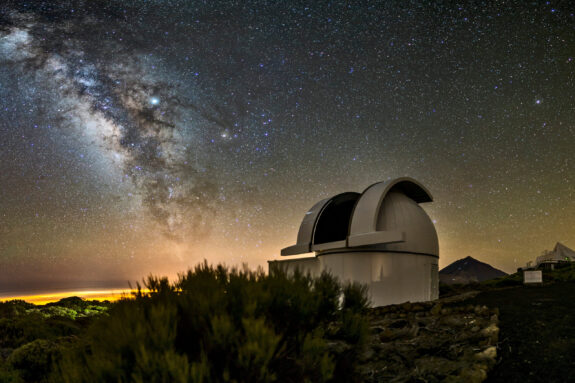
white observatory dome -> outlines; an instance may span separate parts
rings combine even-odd
[[[377,306],[412,301],[426,301],[438,298],[438,264],[439,250],[437,233],[432,221],[419,204],[432,201],[431,194],[418,182],[410,178],[400,178],[371,185],[361,193],[348,192],[317,202],[306,214],[300,226],[296,245],[282,249],[281,256],[287,256],[315,252],[314,257],[292,259],[269,262],[270,269],[278,267],[291,272],[297,270],[315,275],[326,271],[343,281],[352,281],[368,285],[372,305]]]
[[[418,182],[409,178],[400,178],[394,180],[373,184],[362,193],[346,192],[318,202],[305,215],[299,230],[296,245],[281,250],[283,256],[294,255],[316,251],[318,255],[346,251],[388,251],[424,254],[438,256],[438,240],[435,227],[427,214],[418,204],[432,201],[431,194]]]
[[[385,197],[379,210],[379,214],[376,226],[377,231],[399,231],[405,233],[405,241],[401,242],[377,245],[372,245],[383,251],[393,251],[413,253],[428,254],[438,256],[439,251],[438,240],[435,228],[431,220],[424,210],[413,200],[402,193],[392,190]]]

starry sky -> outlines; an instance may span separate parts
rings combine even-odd
[[[440,268],[469,255],[510,273],[559,241],[575,249],[575,9],[566,1],[281,1],[85,0],[39,1],[3,0],[0,5],[0,290],[62,287],[121,286],[150,274],[174,276],[206,258],[209,262],[266,267],[266,260],[279,258],[280,249],[293,244],[304,213],[318,200],[346,191],[359,191],[376,182],[402,176],[414,177],[432,191],[435,202],[423,206],[435,222],[440,242]]]

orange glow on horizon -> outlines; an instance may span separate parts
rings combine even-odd
[[[38,305],[43,305],[49,303],[56,302],[64,298],[76,296],[88,300],[95,300],[102,301],[106,300],[111,301],[116,301],[125,298],[129,298],[138,290],[132,289],[133,290],[125,289],[113,289],[111,290],[108,289],[104,290],[90,290],[70,291],[50,293],[31,295],[21,295],[4,297],[0,297],[0,302],[4,302],[12,300],[21,300]],[[146,289],[142,289],[141,292],[150,292]]]

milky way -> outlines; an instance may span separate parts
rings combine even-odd
[[[176,240],[189,222],[195,236],[203,234],[204,213],[211,210],[208,194],[213,192],[214,186],[198,174],[198,170],[192,165],[193,151],[187,136],[194,134],[184,130],[185,120],[182,115],[186,110],[199,111],[191,102],[178,95],[174,85],[162,79],[161,75],[148,75],[154,68],[153,60],[135,52],[123,52],[121,45],[110,43],[103,52],[90,47],[92,37],[99,32],[90,30],[90,25],[98,23],[87,16],[76,19],[74,23],[61,21],[52,22],[22,13],[12,13],[1,46],[3,59],[2,64],[9,66],[18,76],[25,77],[27,73],[34,72],[34,78],[29,80],[28,86],[35,87],[39,84],[48,88],[45,93],[54,100],[50,106],[57,119],[58,130],[73,130],[75,134],[83,136],[87,144],[109,156],[114,165],[119,167],[141,195],[142,203],[162,226],[166,235]],[[112,55],[104,61],[90,56],[101,56]]]
[[[572,152],[575,141],[575,18],[571,9],[561,2],[510,2],[503,6],[473,3],[333,2],[322,4],[299,2],[76,1],[4,1],[0,7],[0,279],[6,287],[38,281],[126,280],[153,272],[173,274],[204,258],[218,263],[262,265],[294,240],[302,215],[317,200],[343,191],[359,191],[375,182],[399,176],[414,176],[430,189],[436,202],[425,207],[438,226],[442,266],[468,254],[511,272],[558,241],[575,248],[575,167]]]

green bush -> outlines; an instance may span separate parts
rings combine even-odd
[[[342,321],[340,329],[338,333],[339,337],[344,340],[352,344],[355,344],[360,346],[364,344],[367,339],[368,334],[369,330],[367,323],[364,319],[362,314],[357,313],[347,310],[342,313]]]
[[[0,362],[0,382],[5,383],[23,383],[23,381],[17,371],[14,370],[5,365]]]
[[[75,296],[64,298],[56,302],[46,304],[47,307],[53,306],[62,307],[73,309],[77,311],[82,308],[86,307],[90,305],[90,303],[82,298]]]
[[[71,308],[59,306],[50,306],[41,309],[39,311],[43,316],[48,317],[58,317],[70,319],[75,320],[78,315],[77,311]]]
[[[368,290],[367,285],[363,285],[356,282],[348,283],[344,286],[343,291],[343,299],[342,308],[344,311],[361,312],[370,306],[370,302],[368,296]]]
[[[0,318],[13,318],[23,314],[28,310],[35,307],[33,304],[26,302],[22,300],[12,300],[4,302],[0,302]]]
[[[64,304],[60,307],[58,303],[38,306],[18,300],[0,303],[0,382],[40,382],[47,381],[52,373],[54,362],[60,357],[62,350],[70,348],[77,338],[93,320],[107,309],[107,304],[101,305],[97,302],[85,302],[79,298],[60,300]]]
[[[18,324],[16,320],[11,318],[0,318],[0,348],[15,348],[19,346],[23,343],[22,339],[24,336],[24,329],[20,326]]]
[[[147,294],[139,287],[133,299],[121,301],[111,308],[107,317],[100,317],[76,346],[68,352],[59,364],[53,380],[60,382],[174,382],[320,382],[330,380],[335,370],[337,361],[328,352],[326,328],[338,322],[342,329],[334,334],[347,342],[359,345],[365,338],[368,327],[360,312],[367,306],[366,289],[358,285],[347,286],[342,289],[336,279],[326,273],[315,279],[301,273],[289,275],[277,269],[268,275],[260,271],[254,272],[244,269],[228,269],[222,266],[212,267],[204,262],[181,276],[177,282],[171,283],[165,278],[148,277],[144,285],[151,291]],[[342,309],[338,309],[340,297],[343,292]]]
[[[26,344],[15,350],[7,359],[7,363],[12,369],[17,370],[22,378],[26,381],[39,382],[44,381],[52,370],[52,365],[60,356],[60,348],[55,342],[43,339],[39,339]]]
[[[54,316],[67,317],[65,318],[73,319],[105,313],[111,305],[109,302],[87,301],[79,297],[67,297],[69,298],[64,298],[57,302],[47,304],[42,307],[35,308],[35,310],[39,311],[44,315],[49,317]]]

